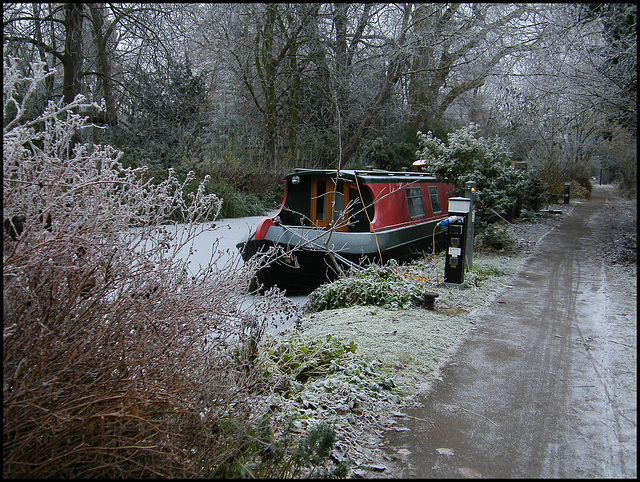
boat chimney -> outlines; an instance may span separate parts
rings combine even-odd
[[[425,172],[427,163],[427,161],[423,159],[421,159],[414,162],[413,161],[413,165],[417,172]]]

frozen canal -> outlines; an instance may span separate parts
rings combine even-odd
[[[203,223],[202,230],[189,245],[184,247],[177,254],[182,257],[189,258],[191,271],[194,273],[208,266],[212,256],[214,248],[222,253],[217,266],[225,266],[228,261],[238,261],[238,266],[243,265],[236,245],[244,239],[257,225],[265,216],[254,216],[250,217],[221,219],[211,223]],[[289,299],[301,307],[306,303],[308,296],[288,296]],[[266,332],[279,332],[289,327],[279,324],[277,330],[269,327]],[[268,212],[267,216],[275,215],[275,212]],[[182,229],[182,225],[178,225],[178,229]]]

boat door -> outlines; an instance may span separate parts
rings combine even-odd
[[[345,210],[349,201],[349,184],[341,180],[335,183],[335,180],[329,177],[313,177],[311,185],[311,204],[310,215],[312,224],[320,227],[327,228],[333,219],[340,226],[335,230],[340,231],[347,231],[348,227],[346,220],[348,214]]]

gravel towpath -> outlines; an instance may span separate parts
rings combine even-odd
[[[613,262],[618,254],[610,247],[622,242],[628,233],[621,232],[620,226],[632,224],[635,237],[637,211],[619,213],[619,201],[610,189],[595,188],[592,200],[579,203],[571,213],[540,241],[510,284],[487,309],[474,314],[477,329],[462,345],[442,371],[440,380],[407,411],[406,432],[389,431],[385,440],[386,452],[394,461],[382,477],[489,477],[494,478],[637,477],[637,286],[634,273],[624,266]]]

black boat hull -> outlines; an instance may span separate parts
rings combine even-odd
[[[346,233],[282,226],[270,226],[263,238],[257,241],[254,236],[237,245],[245,261],[258,254],[274,249],[271,261],[257,272],[257,287],[262,291],[276,286],[290,294],[308,294],[322,284],[337,279],[341,271],[345,272],[355,265],[363,265],[373,262],[380,262],[380,253],[384,263],[390,260],[405,261],[431,254],[435,230],[436,251],[444,249],[446,241],[446,228],[436,226],[439,219],[410,226],[373,233]]]

